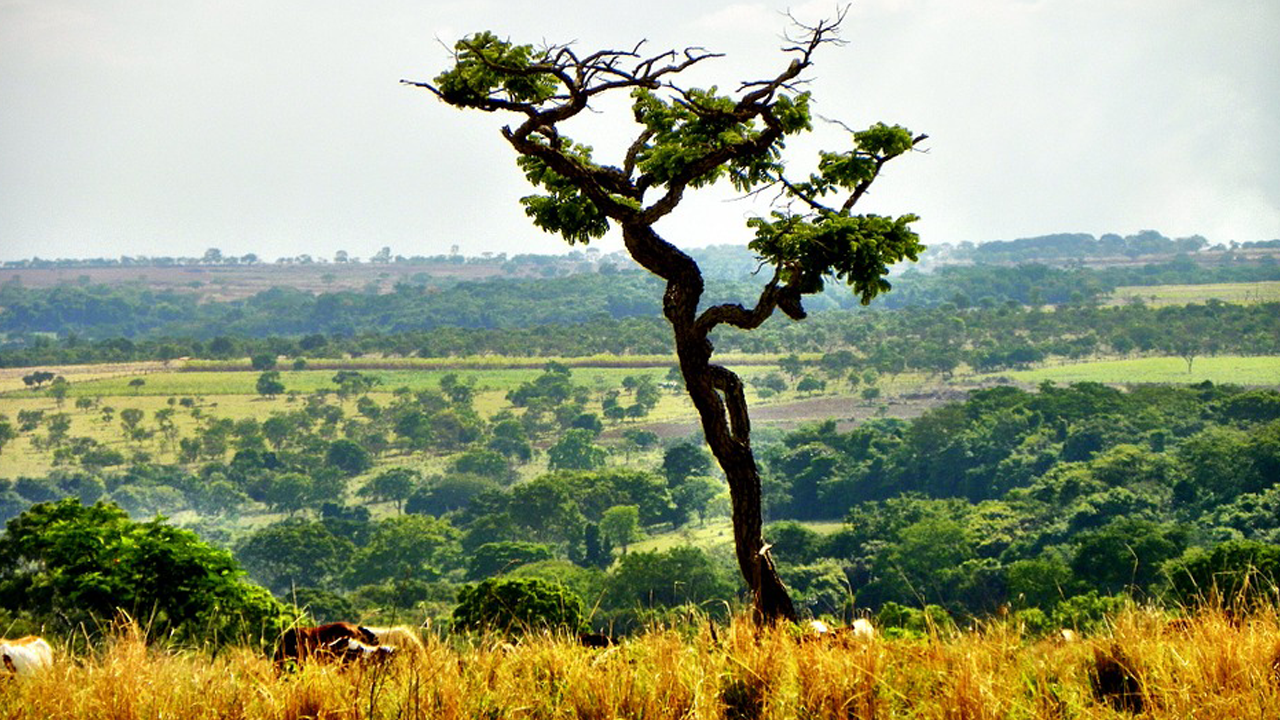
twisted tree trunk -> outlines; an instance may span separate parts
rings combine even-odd
[[[696,262],[658,236],[648,224],[624,225],[624,241],[629,252],[637,262],[667,282],[664,298],[664,314],[672,326],[677,356],[688,393],[699,415],[707,443],[725,474],[730,490],[736,556],[742,576],[751,590],[757,620],[771,623],[780,619],[795,620],[796,614],[788,592],[778,575],[762,536],[761,480],[750,441],[750,423],[742,382],[736,374],[722,366],[711,363],[713,348],[707,335],[715,325],[699,321],[697,310],[704,288],[703,278]]]

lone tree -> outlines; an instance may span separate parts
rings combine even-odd
[[[901,127],[879,124],[851,134],[851,148],[820,154],[817,171],[802,179],[787,176],[782,152],[786,138],[811,130],[810,94],[802,89],[817,50],[839,42],[840,17],[813,25],[798,23],[783,52],[792,59],[776,77],[743,83],[733,95],[681,85],[681,73],[720,55],[695,48],[642,56],[642,43],[629,50],[601,50],[585,54],[567,45],[518,45],[483,31],[455,44],[453,66],[430,83],[405,81],[458,108],[514,115],[516,124],[502,130],[528,180],[542,191],[521,200],[535,225],[577,245],[603,236],[612,225],[619,226],[627,252],[638,264],[665,281],[663,312],[672,327],[681,374],[700,418],[709,447],[724,471],[731,491],[737,560],[761,620],[794,619],[795,610],[761,536],[761,482],[750,442],[751,429],[742,380],[730,370],[712,362],[711,332],[721,324],[749,330],[760,326],[777,309],[796,321],[805,318],[802,296],[820,292],[828,280],[846,283],[867,303],[891,287],[884,278],[891,264],[916,257],[923,248],[909,224],[918,219],[852,213],[886,163],[912,150],[926,138]],[[705,285],[697,262],[655,232],[655,224],[674,211],[689,191],[705,188],[724,178],[742,193],[776,192],[778,196],[770,216],[747,220],[756,237],[748,245],[773,272],[752,307],[726,303],[699,309]],[[629,92],[636,134],[622,157],[611,163],[595,159],[590,148],[561,132],[574,117],[594,113],[593,102]]]

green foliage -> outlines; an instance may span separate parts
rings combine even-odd
[[[625,555],[628,546],[644,537],[640,524],[640,517],[639,508],[634,505],[620,505],[611,507],[605,510],[599,522],[600,532],[607,543],[619,547]]]
[[[294,587],[324,588],[332,586],[338,577],[345,573],[355,552],[355,545],[347,538],[336,536],[321,522],[292,520],[275,524],[252,532],[237,546],[236,555],[253,577],[276,593],[287,597]]]
[[[462,565],[461,533],[446,520],[421,515],[411,514],[383,519],[377,523],[370,538],[363,547],[358,548],[352,560],[346,579],[348,586],[373,584],[391,580],[406,579],[426,581],[437,580],[445,573]]]
[[[453,612],[454,625],[459,629],[517,635],[544,630],[576,632],[584,625],[582,601],[578,596],[562,586],[536,578],[487,579],[477,585],[463,587],[458,593],[458,605]]]
[[[917,638],[952,634],[955,630],[955,622],[947,611],[938,605],[928,604],[919,609],[888,601],[880,609],[875,618],[875,626],[885,629],[885,636],[889,638]]]
[[[553,470],[590,470],[603,467],[607,453],[605,449],[593,443],[594,435],[591,431],[574,428],[564,433],[558,441],[547,450],[549,465]]]
[[[372,468],[373,462],[368,451],[360,445],[350,440],[342,439],[331,443],[326,452],[326,465],[340,471],[348,477],[358,475]]]
[[[186,643],[215,643],[260,638],[274,634],[287,620],[285,609],[264,590],[245,581],[244,572],[228,552],[208,546],[193,533],[167,525],[161,518],[143,523],[133,522],[120,508],[100,503],[86,508],[73,498],[52,503],[38,504],[8,523],[6,533],[0,540],[0,597],[4,606],[42,617],[47,626],[63,633],[108,626],[120,609],[147,621],[154,635]]]
[[[258,378],[255,386],[258,394],[269,397],[273,397],[281,394],[285,392],[285,387],[283,383],[280,379],[280,371],[270,370],[261,374]]]
[[[553,559],[553,554],[550,547],[544,544],[515,541],[502,541],[493,543],[486,543],[480,546],[471,554],[468,564],[468,576],[472,581],[510,572],[524,565]]]
[[[516,45],[498,38],[492,32],[482,32],[467,37],[455,43],[455,64],[452,69],[436,77],[434,81],[447,101],[455,104],[480,106],[495,96],[513,102],[538,102],[549,98],[555,91],[555,78],[538,66],[546,61],[545,53],[538,51],[531,45]]]
[[[560,234],[570,244],[588,244],[591,240],[603,237],[609,228],[607,217],[592,201],[582,195],[574,183],[554,171],[542,160],[533,156],[522,156],[517,161],[530,183],[548,191],[548,195],[531,195],[520,198],[526,213],[536,226],[548,232]],[[566,138],[561,138],[566,153],[585,165],[591,162],[591,151],[590,147],[575,145]]]
[[[394,502],[398,511],[403,510],[405,501],[417,490],[421,483],[421,474],[412,468],[402,467],[392,467],[381,471],[368,480],[365,485],[361,487],[357,494],[363,497],[376,501],[389,501]]]
[[[1058,627],[1072,629],[1077,632],[1092,633],[1102,630],[1108,622],[1115,618],[1122,610],[1132,606],[1132,601],[1125,596],[1103,595],[1093,589],[1086,593],[1074,596],[1065,600],[1057,606],[1051,614],[1054,622]]]
[[[1202,605],[1227,608],[1234,612],[1248,611],[1280,602],[1280,546],[1247,540],[1232,540],[1210,548],[1192,548],[1181,557],[1169,562],[1164,569],[1174,600],[1187,607]]]
[[[663,453],[662,469],[669,487],[676,487],[692,476],[706,476],[711,469],[712,459],[704,447],[683,441],[669,448]]]
[[[634,610],[642,608],[676,607],[688,604],[696,605],[715,600],[730,601],[736,594],[736,585],[730,581],[726,571],[718,565],[702,550],[691,546],[681,546],[666,551],[632,552],[623,556],[611,573],[607,589],[602,601],[602,607],[612,610]]]
[[[277,363],[277,356],[273,353],[265,352],[255,353],[251,358],[251,366],[255,371],[264,372],[274,370]]]

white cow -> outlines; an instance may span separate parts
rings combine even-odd
[[[28,636],[14,640],[0,639],[0,658],[2,658],[4,670],[7,674],[31,676],[52,665],[53,658],[51,646],[42,638],[34,636]]]

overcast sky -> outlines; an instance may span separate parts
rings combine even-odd
[[[455,244],[466,254],[565,251],[564,243],[531,227],[517,200],[528,191],[493,117],[456,111],[398,80],[429,80],[449,65],[445,44],[484,28],[522,42],[576,42],[581,49],[624,48],[643,38],[653,52],[696,45],[728,55],[699,69],[696,83],[735,89],[740,81],[775,75],[789,59],[778,53],[787,4],[657,0],[643,3],[403,0],[332,1],[320,0],[0,0],[0,259],[117,256],[201,256],[208,247],[270,259],[301,254],[370,256],[385,245],[402,255],[446,253]],[[928,151],[895,161],[864,203],[864,212],[917,212],[925,244],[1014,238],[1056,232],[1202,234],[1214,242],[1280,238],[1280,3],[1273,0],[859,0],[843,26],[847,46],[825,48],[815,66],[816,112],[857,126],[886,121],[929,134]],[[691,203],[659,228],[686,248],[747,238],[741,220],[764,209],[725,194]],[[603,152],[619,142],[602,115],[568,133]],[[828,125],[796,151],[841,146],[844,133]],[[832,15],[839,5],[825,2],[789,5],[802,20]]]

